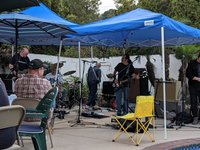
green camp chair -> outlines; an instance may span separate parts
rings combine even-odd
[[[55,102],[58,93],[58,89],[59,88],[55,87],[51,89],[50,89],[47,94],[43,97],[37,106],[36,109],[27,109],[26,114],[27,117],[34,117],[41,118],[41,122],[40,125],[32,124],[22,124],[19,128],[18,132],[20,136],[28,136],[32,138],[33,143],[35,150],[47,150],[46,139],[46,133],[45,131],[48,124],[49,114],[50,114],[50,110]]]

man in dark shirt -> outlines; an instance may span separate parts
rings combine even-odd
[[[116,84],[115,91],[117,106],[117,115],[124,115],[128,113],[128,81],[129,77],[132,78],[133,78],[135,70],[130,59],[129,55],[128,54],[124,54],[126,55],[123,55],[120,63],[116,66],[113,74],[114,76],[118,75],[118,77],[115,81],[115,86]],[[121,111],[122,105],[123,107],[123,114]],[[122,97],[123,99],[123,106],[122,103]]]
[[[15,54],[12,58],[10,62],[9,67],[10,69],[15,71],[16,72],[15,74],[22,72],[25,73],[25,70],[29,68],[28,67],[30,62],[30,60],[28,56],[29,52],[28,48],[22,48],[20,52]]]
[[[199,54],[197,59],[193,60],[191,60],[188,64],[188,66],[186,70],[186,76],[188,79],[189,89],[191,105],[191,110],[193,117],[193,124],[198,124],[198,110],[197,106],[198,102],[200,99],[200,54]]]
[[[89,91],[89,96],[87,104],[87,106],[92,107],[94,108],[95,104],[96,106],[96,101],[97,95],[96,97],[97,90],[97,86],[101,81],[101,68],[100,70],[101,64],[99,63],[95,63],[97,64],[93,67],[91,66],[88,71],[87,80]]]

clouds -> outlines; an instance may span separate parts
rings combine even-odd
[[[99,7],[100,11],[100,15],[101,14],[110,9],[116,9],[115,5],[113,0],[101,0],[101,4],[102,3]]]

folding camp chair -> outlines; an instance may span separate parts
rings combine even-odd
[[[155,142],[154,135],[155,129],[154,102],[154,97],[152,96],[137,96],[136,100],[136,104],[135,113],[128,113],[127,115],[121,116],[113,116],[114,120],[115,119],[119,126],[120,127],[113,140],[114,143],[122,133],[125,133],[127,136],[128,134],[129,139],[138,146],[145,134],[146,135],[150,138],[151,142]],[[131,134],[126,131],[135,123],[136,125],[136,130],[134,134],[133,132],[133,136],[129,135]],[[153,127],[153,131],[151,134],[149,129],[148,128],[151,123]],[[126,123],[126,128],[125,126]],[[144,133],[139,133],[142,132]]]
[[[0,149],[6,149],[12,146],[17,138],[18,138],[17,133],[18,128],[21,123],[23,119],[25,114],[25,110],[22,106],[18,105],[14,105],[16,106],[6,106],[0,107],[0,121],[1,119],[0,128],[0,140],[1,138],[0,145]]]
[[[40,125],[32,124],[22,124],[19,128],[18,132],[20,136],[30,136],[32,139],[34,146],[35,149],[38,150],[45,150],[47,149],[46,140],[46,132],[45,132],[47,125],[48,127],[48,122],[50,110],[55,102],[58,93],[58,89],[59,88],[55,87],[51,89],[50,89],[46,95],[42,98],[36,108],[37,109],[27,109],[26,112],[26,116],[29,117],[37,118],[39,117],[41,118],[41,122]],[[50,138],[51,142],[52,142],[51,135]],[[54,143],[50,143],[52,144]]]

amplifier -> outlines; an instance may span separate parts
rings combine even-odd
[[[114,91],[113,82],[111,81],[104,81],[103,83],[103,87],[102,92],[103,94],[107,94],[114,95]]]

